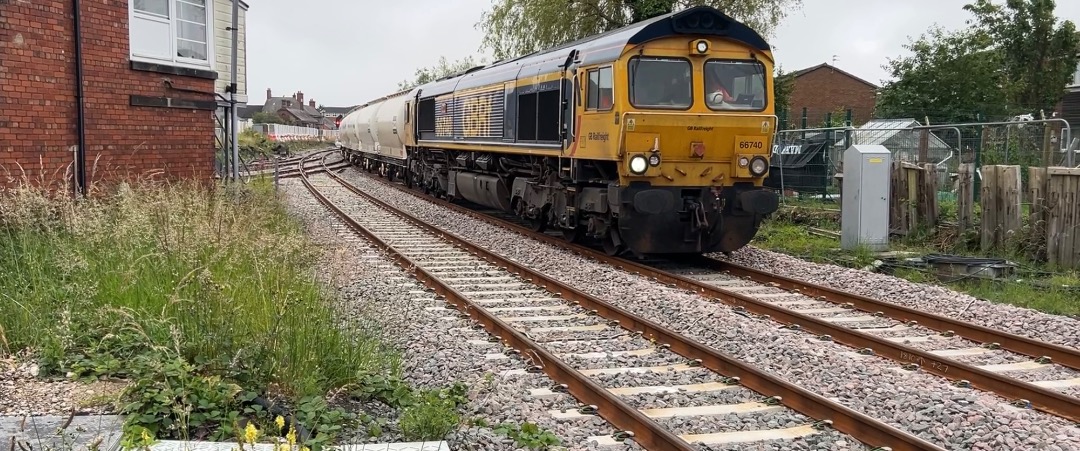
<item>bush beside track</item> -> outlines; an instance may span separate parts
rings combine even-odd
[[[440,439],[449,431],[444,418],[452,418],[463,389],[415,390],[401,380],[400,352],[382,343],[375,328],[363,320],[343,320],[334,312],[333,294],[311,274],[321,254],[277,199],[267,178],[248,186],[207,190],[194,185],[142,182],[134,186],[124,185],[82,201],[52,198],[45,192],[24,186],[1,195],[0,207],[0,272],[10,275],[0,279],[0,355],[36,363],[43,379],[120,380],[127,386],[118,398],[100,398],[97,403],[126,416],[123,444],[134,448],[159,439],[241,440],[249,423],[255,426],[258,438],[283,437],[298,423],[297,446],[318,449],[334,440],[344,428],[362,428],[377,437],[379,424],[363,412],[348,411],[328,401],[330,393],[351,401],[380,402],[394,409],[426,413],[417,419],[436,423],[412,425],[406,439]]]

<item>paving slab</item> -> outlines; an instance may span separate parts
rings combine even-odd
[[[26,417],[25,422],[23,416],[0,416],[0,443],[4,448],[10,448],[13,436],[16,443],[24,444],[25,448],[37,451],[112,451],[118,450],[122,432],[123,417],[114,415],[76,415],[64,430],[58,431],[59,427],[67,421],[68,416],[46,416]],[[90,447],[97,442],[95,449]],[[18,446],[14,449],[22,449]]]
[[[58,434],[57,429],[67,420],[67,416],[49,416],[27,417],[23,426],[23,417],[0,416],[0,447],[9,448],[13,436],[17,443],[24,443],[27,450],[42,451],[95,451],[89,445],[99,441],[96,451],[120,451],[123,419],[120,415],[79,415],[72,418],[70,425]],[[327,448],[339,451],[451,451],[446,441],[426,441],[420,442],[336,445]],[[150,446],[151,451],[237,451],[238,444],[230,442],[218,442],[171,440],[161,440]],[[275,451],[274,445],[267,443],[244,446],[244,451]]]
[[[428,441],[424,442],[391,443],[371,444],[338,445],[326,447],[331,450],[346,451],[451,451],[448,443],[444,441]],[[164,440],[156,443],[150,447],[152,451],[236,451],[238,447],[237,443],[217,442],[177,441]],[[260,443],[253,445],[245,445],[244,451],[274,451],[274,444]]]

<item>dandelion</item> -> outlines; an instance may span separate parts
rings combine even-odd
[[[249,422],[245,428],[245,439],[248,444],[254,444],[256,439],[258,436],[258,429],[254,426],[253,422]]]
[[[286,436],[286,439],[291,448],[291,446],[296,444],[296,436],[295,427],[291,428],[290,429],[290,430]]]
[[[275,418],[275,423],[278,429],[278,433],[281,434],[279,433],[283,430],[285,423],[285,421],[283,417],[279,415]]]

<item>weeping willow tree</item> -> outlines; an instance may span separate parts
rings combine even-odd
[[[482,47],[490,49],[496,59],[518,56],[581,38],[615,29],[656,16],[698,5],[712,6],[755,29],[764,36],[769,36],[775,27],[788,13],[801,7],[803,0],[498,0],[482,17],[478,25],[485,34]]]

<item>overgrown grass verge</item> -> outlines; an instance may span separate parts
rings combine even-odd
[[[229,441],[243,437],[248,423],[262,433],[279,429],[274,423],[283,412],[267,411],[268,405],[284,405],[289,424],[299,422],[299,445],[318,448],[334,439],[345,426],[375,427],[371,419],[333,406],[334,397],[381,401],[406,411],[414,436],[426,439],[441,438],[456,421],[457,398],[464,390],[415,392],[400,380],[400,354],[382,343],[376,326],[360,319],[345,320],[334,313],[333,295],[317,281],[312,270],[320,253],[274,196],[272,186],[264,181],[238,189],[208,189],[192,184],[151,183],[125,184],[78,202],[24,187],[0,194],[0,282],[0,355],[17,353],[37,360],[43,377],[118,378],[131,381],[117,408],[126,416],[124,444],[135,447],[157,439],[197,439]]]
[[[945,227],[932,232],[923,230],[903,238],[892,237],[889,250],[910,252],[920,255],[939,253],[978,257],[1004,258],[1019,265],[1017,275],[1010,280],[989,280],[971,277],[963,278],[952,277],[940,278],[931,272],[922,269],[884,267],[879,269],[913,282],[943,285],[951,289],[993,302],[1011,304],[1053,314],[1080,316],[1080,271],[1051,268],[1030,258],[1031,246],[1022,237],[1011,244],[1011,250],[1001,255],[988,255],[978,250],[978,237],[975,231],[959,231]],[[811,228],[839,231],[839,213],[835,204],[813,205],[802,203],[795,207],[784,209],[765,221],[751,245],[822,263],[829,263],[852,268],[865,268],[876,260],[875,254],[864,249],[849,251],[840,250],[840,239],[811,233]],[[946,203],[942,203],[942,216],[947,220],[953,220],[956,212]]]

